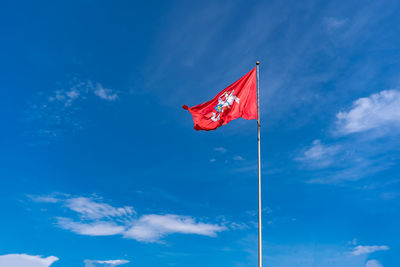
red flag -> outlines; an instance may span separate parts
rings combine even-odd
[[[190,108],[184,104],[183,108],[188,110],[192,114],[194,123],[194,130],[214,130],[219,127],[228,123],[232,120],[241,117],[248,120],[258,118],[257,109],[256,73],[256,68],[253,68],[250,72],[223,90],[211,100],[205,103],[194,106]]]

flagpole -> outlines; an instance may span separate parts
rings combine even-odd
[[[262,267],[262,218],[261,197],[261,163],[260,142],[260,126],[261,128],[260,119],[260,102],[259,81],[259,66],[260,62],[258,60],[256,63],[256,70],[257,92],[257,102],[258,116],[257,123],[258,145],[258,267]]]

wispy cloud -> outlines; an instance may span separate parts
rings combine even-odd
[[[81,94],[79,90],[78,91],[79,85],[78,85],[66,90],[58,90],[54,92],[54,94],[48,97],[48,101],[51,103],[52,102],[56,102],[60,103],[65,107],[70,107],[72,104],[74,100],[78,99]]]
[[[118,99],[118,95],[114,90],[110,89],[104,88],[102,84],[91,81],[80,81],[75,79],[62,88],[46,93],[40,92],[26,110],[26,119],[31,129],[29,133],[34,140],[32,143],[39,144],[49,144],[64,138],[65,134],[73,134],[79,132],[83,127],[83,122],[79,113],[83,111],[85,106],[81,104],[93,96],[101,99],[104,101],[113,101]]]
[[[53,263],[59,260],[60,259],[54,256],[45,257],[41,256],[24,254],[8,254],[6,255],[0,255],[0,266],[9,267],[47,267],[51,266]]]
[[[65,201],[65,206],[74,211],[80,214],[83,218],[88,219],[97,219],[115,217],[129,217],[137,212],[132,207],[128,206],[122,207],[117,208],[105,203],[96,202],[94,199],[85,197],[77,197],[73,198],[70,198]]]
[[[305,149],[301,156],[297,157],[296,160],[305,163],[309,166],[313,168],[323,168],[331,165],[336,159],[336,157],[341,150],[341,147],[337,145],[326,145],[322,144],[320,140],[314,140],[311,146]]]
[[[214,152],[215,151],[223,153],[227,152],[227,149],[223,147],[218,147],[214,148]]]
[[[182,234],[192,234],[215,237],[218,232],[228,230],[224,225],[213,224],[198,222],[194,217],[171,214],[147,214],[137,217],[136,211],[132,207],[128,206],[117,208],[105,203],[98,198],[78,197],[66,197],[62,198],[58,198],[56,202],[52,201],[45,201],[48,203],[60,203],[65,207],[76,213],[78,218],[73,218],[64,216],[55,218],[59,227],[81,235],[96,236],[122,235],[123,237],[143,242],[160,242],[160,240],[168,235],[177,233]],[[37,198],[30,198],[36,201],[43,202],[44,196]]]
[[[300,156],[296,157],[295,160],[304,164],[304,166],[313,171],[314,171],[313,175],[316,176],[306,181],[307,183],[316,184],[338,184],[347,181],[357,181],[367,176],[386,169],[390,166],[390,162],[385,161],[385,156],[381,159],[375,155],[376,151],[372,148],[364,146],[358,141],[347,142],[342,140],[333,144],[325,145],[319,140],[314,140],[311,146],[304,148]]]
[[[28,197],[32,199],[32,200],[36,202],[49,203],[56,203],[60,201],[61,200],[53,196],[36,196],[28,195]]]
[[[336,115],[337,119],[336,123],[338,133],[344,135],[374,130],[387,133],[391,129],[398,129],[400,125],[400,91],[394,90],[385,90],[378,93],[370,95],[369,97],[360,98],[354,101],[350,110],[340,112]]]
[[[357,256],[359,255],[366,254],[370,254],[377,251],[382,251],[389,250],[389,247],[385,245],[379,245],[381,246],[375,245],[371,246],[367,246],[357,245],[352,252],[352,254]]]
[[[382,267],[382,265],[379,261],[372,259],[374,260],[371,260],[367,261],[365,267]]]
[[[356,181],[384,170],[388,168],[388,163],[377,161],[375,162],[372,160],[360,158],[356,158],[352,159],[349,159],[345,166],[336,166],[332,169],[326,170],[321,173],[316,174],[316,178],[307,179],[306,183],[315,184],[327,184],[331,185],[338,184],[343,184],[343,182]]]
[[[365,177],[387,169],[392,165],[396,157],[392,157],[389,153],[393,148],[396,143],[392,140],[385,141],[382,137],[386,137],[399,132],[400,128],[400,91],[392,90],[385,90],[375,94],[355,100],[349,110],[338,112],[333,125],[330,127],[335,130],[330,132],[329,141],[325,145],[319,140],[313,141],[312,145],[303,149],[301,155],[295,158],[295,160],[303,163],[310,168],[324,170],[323,172],[315,173],[317,177],[307,180],[308,183],[331,184],[336,184],[345,181],[356,181]]]
[[[236,156],[235,156],[232,158],[236,161],[243,161],[246,159],[239,155]]]
[[[139,241],[154,242],[159,240],[166,235],[175,233],[188,234],[194,234],[208,236],[216,236],[216,233],[227,229],[225,227],[213,224],[209,224],[198,222],[196,222],[194,218],[186,216],[172,215],[160,215],[153,214],[149,215],[145,215],[135,222],[131,228],[124,233],[124,236],[128,238],[132,238]]]
[[[119,260],[84,260],[85,266],[86,267],[95,267],[100,265],[104,266],[107,265],[111,267],[112,267],[129,263],[131,261],[125,260],[117,259]]]
[[[94,90],[94,94],[104,100],[113,101],[117,99],[118,99],[118,95],[111,89],[104,88],[101,84],[97,84]]]
[[[328,30],[332,30],[337,29],[343,27],[346,23],[347,25],[348,19],[344,18],[328,17],[329,18],[325,18],[324,22]]]
[[[297,267],[323,266],[336,267],[360,267],[365,265],[365,257],[361,256],[357,257],[347,252],[345,247],[338,245],[320,243],[318,246],[305,244],[286,244],[282,243],[278,244],[274,244],[267,242],[263,246],[269,253],[266,257],[268,260],[269,266],[280,267],[296,266]],[[239,241],[239,244],[248,255],[245,259],[242,259],[241,264],[234,265],[239,267],[257,265],[257,235],[250,235],[249,236]]]

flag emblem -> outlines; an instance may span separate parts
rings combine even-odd
[[[234,91],[234,90],[231,92],[228,91],[218,98],[218,104],[219,105],[215,106],[215,110],[219,113],[221,113],[228,109],[232,106],[234,102],[239,103],[240,99],[237,96],[233,95]],[[216,116],[216,113],[213,112],[213,115],[210,119],[214,121],[216,121],[220,119],[220,115]]]

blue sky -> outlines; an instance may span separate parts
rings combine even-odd
[[[396,267],[399,261],[400,155],[400,12],[400,4],[395,1],[141,1],[6,1],[1,4],[0,80],[2,89],[0,118],[2,122],[0,160],[0,206],[2,213],[0,224],[0,267],[115,266],[257,266],[257,159],[256,122],[239,119],[213,132],[196,132],[189,113],[180,107],[184,104],[192,106],[206,101],[254,67],[256,60],[260,60],[260,82],[261,90],[264,266],[335,267]]]

